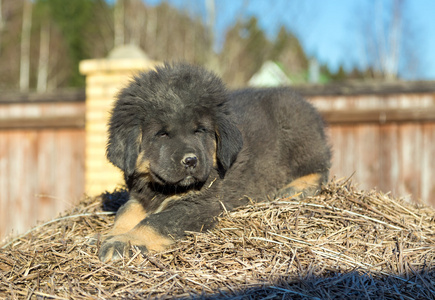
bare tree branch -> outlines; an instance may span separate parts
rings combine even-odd
[[[21,37],[21,43],[20,66],[20,75],[19,86],[21,91],[26,91],[29,89],[30,67],[30,40],[31,36],[32,14],[32,3],[29,1],[24,1],[23,12],[23,19]]]
[[[49,57],[50,49],[49,45],[50,41],[50,28],[49,21],[45,20],[42,25],[40,31],[40,46],[38,66],[37,83],[37,92],[45,92],[47,89],[48,72],[49,66]]]

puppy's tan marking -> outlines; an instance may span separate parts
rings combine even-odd
[[[212,154],[213,160],[213,166],[216,170],[218,168],[218,164],[217,151],[217,144],[215,139],[214,141],[214,145],[213,150],[211,156]]]
[[[168,205],[171,202],[177,201],[181,199],[183,195],[184,194],[179,194],[181,195],[177,195],[171,196],[165,199],[160,205],[153,213],[158,213],[164,210]]]
[[[181,199],[200,194],[200,192],[196,191],[188,191],[188,192],[176,194],[168,197],[161,202],[161,203],[155,211],[149,212],[153,214],[158,213],[164,210],[168,207],[169,203],[177,201]]]
[[[136,172],[140,174],[149,174],[150,172],[150,161],[144,158],[145,153],[143,151],[139,153],[136,164]]]
[[[174,240],[166,236],[159,234],[153,227],[138,224],[138,225],[128,232],[107,239],[100,248],[99,257],[104,263],[110,260],[114,261],[120,259],[127,254],[128,248],[130,246],[137,246],[142,251],[163,251],[172,244],[173,244]]]
[[[144,226],[138,225],[132,230],[125,234],[125,236],[128,240],[133,245],[145,246],[149,251],[160,251],[164,250],[172,244],[173,244],[174,240],[166,236],[160,234],[153,228],[149,226]]]
[[[122,234],[127,232],[131,230],[141,221],[145,218],[147,214],[145,210],[141,204],[136,200],[134,198],[130,198],[119,210],[116,216],[115,221],[114,227],[109,231],[108,235],[110,236]]]
[[[317,187],[319,185],[320,177],[321,179],[321,174],[317,173],[313,173],[296,179],[289,184],[288,187],[291,187],[297,190],[301,191],[305,189],[313,187]]]
[[[320,182],[322,175],[318,173],[314,173],[296,179],[291,182],[279,191],[279,195],[284,196],[306,197],[315,195],[320,188]]]

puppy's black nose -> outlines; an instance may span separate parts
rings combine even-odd
[[[186,155],[185,155],[182,161],[182,164],[187,168],[195,168],[197,164],[198,159],[197,159],[196,155],[192,154],[188,154]]]

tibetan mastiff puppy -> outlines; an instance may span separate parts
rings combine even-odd
[[[203,231],[212,228],[216,218],[223,210],[230,210],[253,201],[263,201],[270,197],[303,197],[314,195],[328,178],[331,154],[324,131],[324,122],[316,110],[307,102],[288,88],[247,89],[228,91],[219,77],[203,68],[181,63],[165,65],[138,75],[120,92],[111,114],[107,152],[108,160],[123,171],[130,198],[118,211],[113,228],[102,242],[98,255],[102,261],[115,260],[128,253],[130,246],[136,246],[142,251],[161,251],[189,231]]]

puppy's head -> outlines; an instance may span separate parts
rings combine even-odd
[[[107,158],[123,171],[126,177],[145,175],[156,183],[163,185],[189,186],[206,181],[212,168],[217,168],[222,176],[232,165],[242,147],[242,137],[232,118],[227,105],[228,93],[222,81],[214,74],[201,68],[185,64],[167,64],[152,71],[143,73],[135,77],[131,83],[121,91],[113,109],[109,125],[109,137],[107,149]]]

